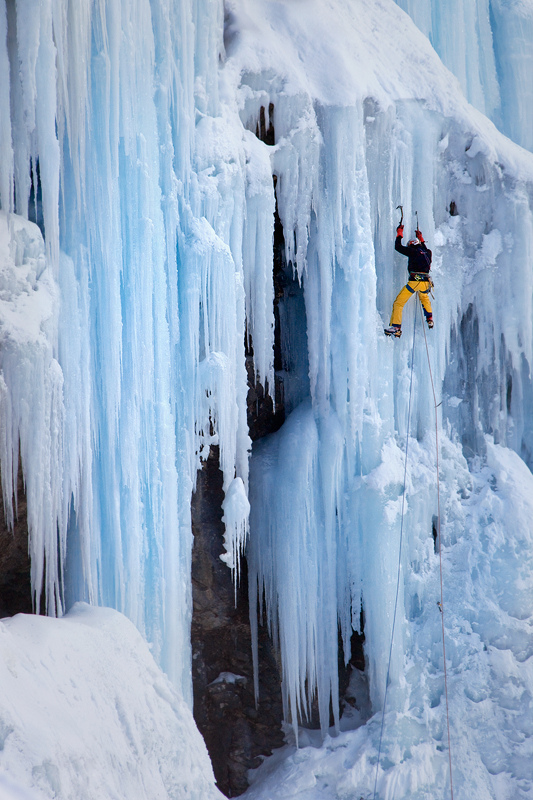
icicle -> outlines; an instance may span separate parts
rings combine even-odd
[[[248,521],[250,510],[250,505],[242,479],[237,477],[232,482],[226,492],[222,507],[224,513],[222,519],[226,528],[224,540],[225,553],[219,557],[231,568],[235,587],[235,601],[240,574],[240,560],[244,552],[248,535]]]
[[[0,207],[5,211],[12,212],[14,203],[13,190],[13,158],[10,99],[10,68],[7,47],[7,15],[6,8],[3,3],[0,8],[0,73],[3,77],[0,86]]]

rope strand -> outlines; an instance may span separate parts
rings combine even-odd
[[[376,800],[377,785],[382,747],[387,696],[390,676],[394,635],[396,622],[400,582],[404,519],[407,474],[408,452],[411,415],[413,376],[416,333],[417,303],[415,310],[411,359],[411,367],[405,453],[399,548],[396,591],[385,690],[383,705],[378,752],[374,785],[373,800]],[[440,604],[442,635],[447,735],[451,800],[454,800],[451,745],[446,657],[444,613],[443,572],[442,562],[441,533],[440,482],[438,419],[438,408],[425,327],[423,324],[424,338],[435,411],[436,466],[437,480],[437,529],[440,584]]]
[[[404,464],[404,473],[399,544],[396,591],[392,627],[386,681],[381,724],[378,753],[378,757],[376,767],[373,800],[376,800],[377,785],[380,759],[381,754],[387,696],[390,677],[393,645],[398,603],[400,582],[403,533],[406,489],[408,454],[410,426],[413,377],[416,329],[417,305],[415,309],[413,332],[413,340],[411,358],[411,368],[409,394],[405,457]]]
[[[441,536],[440,487],[439,450],[438,423],[438,409],[429,353],[426,330],[423,326],[425,344],[434,403],[435,413],[436,462],[437,480],[437,529],[440,577],[440,606],[442,629],[445,697],[449,762],[450,788],[451,800],[454,800],[452,769],[451,742],[450,732],[446,658],[445,637],[444,612],[443,583],[442,551],[441,548]]]

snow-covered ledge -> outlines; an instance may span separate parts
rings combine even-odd
[[[0,796],[9,800],[43,798],[90,800],[97,798],[208,800],[224,797],[215,787],[213,773],[205,745],[186,703],[154,661],[147,644],[132,623],[117,611],[77,603],[67,615],[59,619],[22,614],[0,621]]]

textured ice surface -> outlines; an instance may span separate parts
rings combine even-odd
[[[441,437],[441,486],[444,580],[444,604],[454,788],[455,798],[531,798],[533,789],[531,708],[533,700],[533,646],[531,637],[533,548],[530,521],[532,512],[533,475],[516,453],[487,441],[487,459],[469,469],[459,446]],[[434,445],[430,437],[420,442],[411,440],[412,457],[408,475],[408,505],[405,548],[402,559],[405,617],[400,635],[401,675],[391,680],[377,788],[379,798],[428,798],[436,795],[449,796],[448,767],[443,678],[438,557],[427,524],[419,522],[427,512],[427,486],[434,482]],[[291,748],[266,762],[253,776],[254,783],[245,796],[254,800],[304,797],[308,800],[373,797],[381,716],[376,715],[362,727],[357,719],[353,730],[326,738],[320,749],[301,731],[300,751]],[[379,467],[367,478],[385,499],[394,475],[395,452],[387,449],[387,468]],[[397,548],[397,529],[390,526],[390,549]],[[382,553],[380,568],[384,584],[387,579],[387,564]],[[355,695],[364,709],[364,692]],[[404,454],[397,452],[398,463]]]
[[[429,39],[444,63],[460,81],[461,87],[468,101],[494,121],[504,133],[525,148],[533,150],[532,84],[533,64],[533,5],[530,0],[456,0],[443,4],[438,0],[396,0],[397,4],[409,14],[420,29]]]

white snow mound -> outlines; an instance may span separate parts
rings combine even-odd
[[[62,619],[23,615],[1,620],[0,629],[0,798],[54,798],[58,800],[103,800],[107,798],[134,800],[205,800],[222,797],[214,785],[212,769],[204,743],[187,705],[155,663],[146,643],[131,622],[114,610],[79,603]]]

